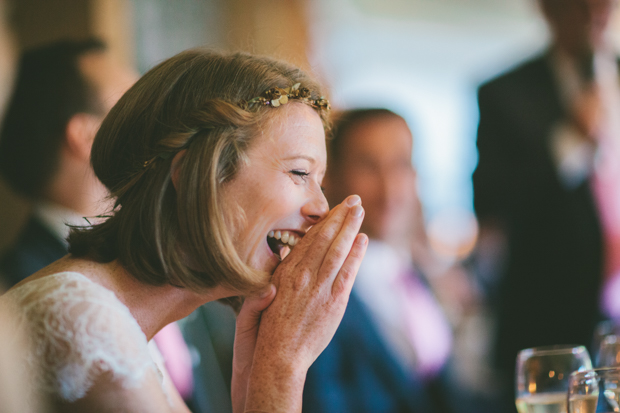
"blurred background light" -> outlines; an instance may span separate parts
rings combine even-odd
[[[251,0],[56,0],[8,0],[9,14],[18,49],[55,40],[62,37],[96,35],[105,39],[118,58],[130,63],[143,72],[164,59],[190,47],[204,46],[227,50],[243,50],[282,58],[314,72],[327,85],[333,108],[386,107],[400,113],[409,123],[415,138],[414,162],[418,170],[419,190],[427,221],[440,228],[436,244],[451,244],[456,238],[467,245],[471,244],[456,227],[454,216],[463,218],[463,227],[469,227],[473,215],[471,175],[477,162],[475,143],[477,120],[476,89],[481,83],[544,48],[548,41],[548,35],[534,0],[275,0],[264,2]],[[27,208],[0,183],[0,194],[6,202],[0,209],[0,215],[9,210],[15,216],[25,216]],[[21,221],[0,222],[0,249],[8,243]],[[445,217],[451,217],[448,223],[436,224]],[[616,15],[615,26],[620,28],[620,20]]]

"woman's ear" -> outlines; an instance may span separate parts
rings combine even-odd
[[[187,149],[183,149],[175,155],[172,161],[170,169],[171,179],[175,190],[178,190],[178,182],[180,174],[180,162],[185,155]]]

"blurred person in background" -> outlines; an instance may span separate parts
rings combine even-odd
[[[90,39],[82,41],[65,40],[42,46],[25,52],[19,62],[15,87],[8,103],[0,135],[0,172],[14,191],[35,203],[33,213],[15,243],[4,254],[0,262],[0,271],[6,286],[10,287],[52,262],[67,254],[66,238],[69,232],[68,225],[86,225],[85,217],[93,217],[106,211],[107,207],[103,201],[107,194],[105,188],[95,177],[90,164],[90,150],[97,130],[103,118],[124,92],[137,78],[137,74],[113,60],[100,40]]]
[[[505,411],[514,411],[514,371],[517,352],[524,348],[556,344],[590,344],[597,321],[600,317],[599,294],[604,278],[620,270],[618,243],[620,236],[620,117],[620,88],[618,84],[618,60],[608,41],[609,22],[617,0],[538,0],[554,40],[548,50],[482,86],[479,91],[480,120],[477,140],[479,163],[473,176],[475,209],[481,226],[481,244],[490,247],[479,251],[481,258],[499,249],[503,254],[495,254],[498,283],[498,307],[495,358],[498,370],[504,383]]]
[[[370,238],[366,256],[361,266],[342,322],[331,343],[310,369],[304,392],[304,412],[368,412],[446,412],[446,393],[442,393],[442,376],[451,353],[453,337],[450,325],[425,276],[437,275],[426,237],[421,207],[417,194],[415,169],[412,164],[413,137],[406,121],[398,115],[386,109],[359,109],[342,113],[334,123],[333,136],[329,143],[329,167],[325,182],[329,203],[336,203],[353,193],[360,194],[366,213],[362,229]]]
[[[45,406],[33,393],[30,385],[32,378],[27,376],[20,362],[23,350],[29,346],[28,337],[22,332],[15,334],[9,333],[15,331],[14,327],[15,315],[7,308],[0,306],[0,412],[7,413],[40,413],[45,412]],[[12,85],[15,59],[14,54],[13,40],[6,20],[6,4],[4,0],[0,0],[0,120],[3,116],[5,105]],[[0,295],[5,288],[0,277]]]

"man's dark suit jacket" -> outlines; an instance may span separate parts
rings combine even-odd
[[[303,394],[303,413],[427,413],[433,411],[421,381],[407,374],[388,352],[372,323],[363,305],[353,292],[350,297],[348,305],[342,321],[334,337],[326,349],[309,369]]]
[[[547,55],[542,55],[491,81],[479,89],[480,120],[478,134],[479,163],[473,177],[475,210],[482,223],[496,220],[504,226],[508,243],[507,259],[500,277],[498,327],[495,352],[498,365],[506,374],[508,380],[513,379],[517,352],[524,348],[556,344],[590,344],[596,322],[599,318],[598,301],[603,269],[603,238],[595,201],[587,180],[571,190],[562,184],[552,158],[551,137],[554,126],[567,117],[556,81],[549,65]]]
[[[0,274],[2,274],[2,281],[6,288],[11,287],[30,275],[67,254],[67,247],[40,222],[35,216],[31,216],[14,245],[4,253],[0,262]]]

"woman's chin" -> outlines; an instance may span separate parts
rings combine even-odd
[[[270,254],[264,256],[259,259],[254,261],[249,265],[253,268],[260,271],[264,271],[272,275],[280,263],[280,258],[276,255],[270,252]]]
[[[278,256],[273,255],[266,264],[265,267],[265,271],[272,275],[274,273],[278,266],[281,262]]]

